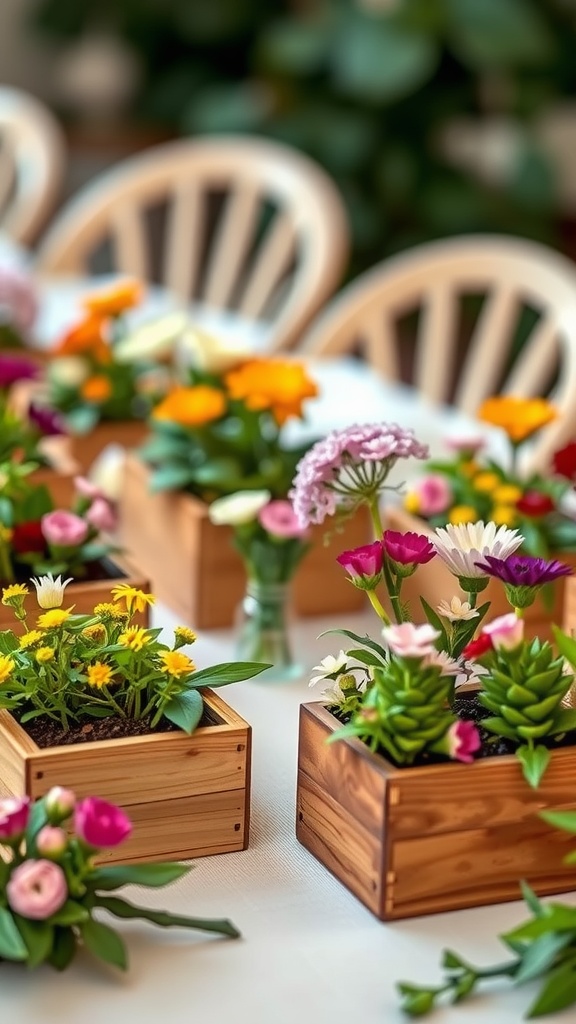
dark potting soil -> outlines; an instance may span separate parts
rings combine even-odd
[[[103,558],[85,564],[85,574],[81,577],[75,577],[75,582],[122,579],[126,577],[126,573],[122,571],[112,558],[108,557]],[[29,584],[32,573],[30,566],[15,563],[15,574],[17,583]],[[0,586],[9,586],[8,582],[0,580]]]
[[[153,730],[150,725],[150,718],[135,721],[114,716],[109,718],[95,719],[88,719],[78,723],[72,722],[68,731],[64,731],[60,723],[51,719],[38,717],[20,725],[40,748],[88,743],[96,741],[135,737],[145,735],[181,731],[177,726],[164,717]],[[211,718],[209,713],[205,712],[199,726],[218,724]],[[13,712],[14,717],[18,718],[17,713]]]

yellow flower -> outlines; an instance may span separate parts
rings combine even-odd
[[[116,605],[112,603],[99,603],[94,608],[94,614],[101,616],[103,618],[108,618],[116,620],[124,619],[127,613]]]
[[[4,683],[10,676],[15,666],[14,660],[10,657],[5,655],[0,655],[0,684]]]
[[[23,600],[29,593],[28,587],[23,584],[13,584],[3,589],[2,594],[2,604],[7,605],[18,606],[22,604]]]
[[[501,504],[494,507],[490,517],[492,521],[498,525],[512,527],[516,525],[518,521],[518,515],[516,509],[512,506]]]
[[[497,488],[500,483],[500,477],[495,473],[488,471],[480,473],[473,478],[473,485],[476,490],[482,492],[489,492]]]
[[[36,659],[40,664],[45,663],[51,661],[54,657],[55,653],[55,649],[49,646],[45,646],[40,648],[36,651]]]
[[[115,602],[124,599],[129,613],[135,612],[143,612],[147,605],[153,605],[155,602],[155,595],[147,594],[142,591],[127,584],[120,584],[113,588],[111,592]]]
[[[206,385],[199,385],[192,387],[178,387],[171,391],[155,408],[153,412],[153,419],[168,420],[186,427],[198,427],[220,418],[225,414],[227,405],[226,397],[223,391],[217,388]]]
[[[95,623],[82,629],[82,635],[93,641],[97,642],[105,640],[106,636],[106,629],[102,623]]]
[[[188,656],[178,651],[169,651],[160,653],[160,659],[163,664],[163,671],[169,675],[178,677],[182,675],[189,674],[195,670],[195,664]]]
[[[404,509],[409,513],[415,515],[419,514],[421,506],[420,498],[416,492],[408,492],[405,496],[403,501]]]
[[[136,652],[142,650],[143,646],[149,643],[151,638],[146,630],[137,626],[130,626],[118,636],[118,643]]]
[[[306,398],[315,397],[318,393],[318,387],[308,376],[304,365],[295,361],[272,359],[252,359],[226,375],[225,382],[231,398],[235,400],[243,401],[247,408],[254,411],[270,409],[278,425],[283,425],[290,416],[302,418],[302,403]]]
[[[481,406],[477,414],[479,419],[492,425],[503,429],[514,444],[519,444],[557,417],[557,411],[549,402],[542,398],[525,398],[510,396],[498,396],[487,399]]]
[[[478,463],[473,460],[468,460],[460,463],[459,468],[463,475],[469,478],[475,476],[478,472],[480,468]]]
[[[112,680],[112,671],[110,667],[101,662],[97,662],[87,667],[88,684],[94,687],[100,688],[109,684]]]
[[[68,619],[71,613],[71,609],[54,608],[45,612],[38,617],[37,625],[44,629],[57,628],[63,625]]]
[[[183,626],[179,626],[174,629],[175,641],[175,647],[180,647],[186,644],[193,644],[197,638],[195,633],[189,628]]]
[[[20,637],[19,644],[20,648],[25,649],[34,645],[43,640],[43,633],[38,630],[31,630]]]
[[[0,542],[4,542],[6,543],[10,541],[13,535],[13,530],[0,522]]]
[[[449,513],[448,518],[449,523],[456,525],[475,522],[478,518],[476,510],[472,506],[464,505],[458,505],[453,507]]]
[[[514,505],[522,496],[522,489],[516,485],[510,484],[502,484],[493,491],[492,498],[497,505]]]

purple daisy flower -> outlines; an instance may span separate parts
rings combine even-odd
[[[489,575],[497,578],[507,585],[515,587],[538,587],[564,576],[570,575],[573,571],[571,567],[557,560],[548,561],[542,558],[514,554],[505,559],[500,559],[486,554],[484,561],[474,563]]]

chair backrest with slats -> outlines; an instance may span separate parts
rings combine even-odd
[[[17,242],[26,245],[35,241],[54,207],[61,187],[65,165],[65,147],[63,134],[55,118],[45,106],[33,97],[15,88],[0,85],[0,229]]]
[[[261,139],[221,137],[176,141],[150,149],[119,164],[89,185],[62,211],[38,249],[37,268],[42,271],[84,273],[94,268],[91,259],[107,242],[113,257],[101,269],[126,273],[164,285],[182,301],[192,300],[219,309],[232,309],[249,319],[266,320],[273,325],[273,345],[288,348],[340,280],[348,250],[347,224],[339,194],[326,174],[312,161],[287,147]]]
[[[543,464],[555,447],[576,433],[576,268],[567,259],[541,245],[517,239],[495,236],[471,236],[427,244],[382,262],[346,287],[316,320],[301,343],[305,353],[316,355],[332,355],[353,351],[360,352],[387,379],[400,379],[404,362],[402,348],[406,334],[401,325],[407,314],[413,314],[414,349],[411,358],[410,382],[432,403],[451,403],[473,415],[486,397],[498,393],[528,396],[551,394],[562,414],[543,434],[533,456],[533,465]]]

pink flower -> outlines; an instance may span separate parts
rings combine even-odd
[[[419,564],[424,564],[430,561],[436,554],[435,548],[426,536],[411,532],[403,533],[386,529],[383,536],[384,547],[387,554],[392,560],[402,565]]]
[[[445,737],[447,744],[446,751],[451,758],[467,763],[471,763],[474,759],[474,753],[481,747],[481,742],[480,735],[477,728],[472,721],[456,720],[449,728]]]
[[[12,841],[20,838],[27,826],[30,812],[30,800],[27,796],[20,798],[5,798],[0,800],[0,842],[4,840]]]
[[[5,323],[9,323],[20,333],[26,333],[32,326],[36,318],[38,307],[38,302],[34,285],[30,276],[24,271],[13,267],[3,266],[0,270],[0,319]]]
[[[91,500],[93,500],[106,497],[102,490],[90,480],[88,478],[81,476],[76,476],[74,479],[74,486],[78,494]]]
[[[45,825],[38,833],[36,837],[36,844],[38,852],[44,857],[53,858],[58,858],[65,850],[67,846],[67,836],[64,830],[60,827],[49,825]]]
[[[482,634],[489,636],[495,649],[511,651],[517,647],[522,643],[524,636],[524,621],[513,612],[510,612],[495,619],[483,627]]]
[[[49,790],[44,799],[45,807],[50,821],[53,825],[69,817],[74,809],[76,802],[76,797],[72,790],[58,786],[54,786]]]
[[[43,859],[25,861],[14,869],[6,886],[7,899],[11,909],[25,918],[35,920],[44,920],[57,912],[64,904],[68,896],[68,889],[65,875],[61,867],[51,861]]]
[[[92,503],[85,515],[85,519],[91,526],[100,531],[111,532],[117,528],[118,520],[114,510],[110,502],[103,498],[96,498]]]
[[[439,631],[433,628],[430,624],[416,625],[409,622],[393,625],[383,628],[382,634],[391,651],[398,656],[418,658],[431,655],[435,652],[434,642],[440,635]]]
[[[355,549],[345,551],[338,556],[336,560],[349,574],[354,585],[365,590],[373,590],[380,580],[383,568],[384,550],[381,540],[362,546]]]
[[[445,477],[439,474],[431,474],[414,483],[413,492],[417,496],[419,513],[426,518],[444,513],[453,502],[453,494],[452,489]]]
[[[286,500],[273,500],[263,507],[258,514],[258,520],[261,526],[269,533],[276,537],[289,538],[303,537],[307,530],[301,526],[290,502]]]
[[[74,820],[75,831],[82,840],[89,845],[97,848],[118,846],[131,834],[132,825],[130,820],[123,810],[115,805],[96,797],[87,797],[76,805]]]
[[[476,454],[484,448],[486,443],[484,438],[479,435],[466,437],[466,436],[461,437],[456,435],[445,437],[445,444],[447,448],[454,452],[472,456]]]
[[[43,535],[47,542],[57,547],[75,547],[81,545],[85,540],[89,531],[89,526],[83,518],[69,511],[57,509],[42,516],[41,525]]]

